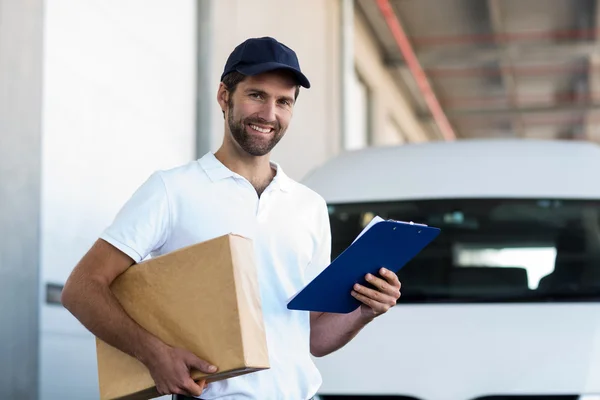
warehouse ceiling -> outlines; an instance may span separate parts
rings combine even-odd
[[[487,137],[512,137],[591,140],[600,142],[600,0],[391,0],[385,1],[402,28],[438,103],[456,138]],[[443,137],[443,129],[417,81],[391,28],[379,0],[356,0],[357,11],[364,17],[380,45],[382,57],[402,88],[409,93],[415,111],[432,131],[432,137]]]

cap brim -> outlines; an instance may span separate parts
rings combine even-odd
[[[266,62],[268,63],[257,64],[249,66],[239,66],[235,69],[239,72],[245,75],[252,76],[260,74],[266,72],[277,70],[287,70],[293,72],[297,80],[300,85],[306,88],[310,88],[310,82],[303,73],[296,69],[288,65],[275,62]]]

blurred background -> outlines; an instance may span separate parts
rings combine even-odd
[[[0,397],[4,399],[97,399],[98,389],[94,339],[59,303],[61,288],[73,267],[133,192],[154,170],[174,167],[220,147],[224,123],[216,99],[220,75],[229,52],[247,37],[272,36],[294,49],[313,87],[300,93],[292,125],[272,156],[293,179],[306,182],[330,203],[335,253],[346,247],[373,215],[422,220],[447,229],[436,251],[454,250],[449,268],[472,266],[468,280],[429,281],[438,271],[414,278],[415,267],[406,271],[407,302],[376,328],[371,326],[353,345],[326,360],[318,360],[324,375],[323,399],[598,399],[600,394],[600,328],[598,243],[600,150],[600,0],[0,0]],[[558,237],[569,242],[565,253],[580,261],[575,286],[532,296],[516,289],[536,290],[542,278],[555,270]],[[505,272],[516,265],[526,270],[516,271],[515,286]],[[439,253],[429,253],[421,260],[442,259]],[[494,267],[505,268],[500,275],[489,275]],[[390,339],[397,348],[383,347]]]

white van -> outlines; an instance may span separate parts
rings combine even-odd
[[[433,400],[600,399],[600,224],[600,147],[591,143],[531,140],[465,140],[368,149],[342,154],[311,173],[303,183],[320,193],[328,202],[333,236],[332,258],[347,247],[374,215],[397,220],[408,220],[442,228],[440,236],[419,255],[398,272],[402,285],[402,295],[397,306],[365,328],[350,344],[335,353],[315,360],[323,375],[320,399],[408,399]]]

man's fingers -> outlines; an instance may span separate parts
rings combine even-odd
[[[400,284],[399,279],[396,273],[385,268],[381,268],[379,272],[391,286],[395,288],[400,289]]]
[[[217,371],[217,367],[197,357],[190,352],[186,360],[188,367],[193,368],[205,373],[213,373]]]
[[[352,295],[364,304],[370,307],[375,313],[380,314],[386,312],[390,308],[389,304],[379,302],[360,293],[356,291],[352,291]]]
[[[377,302],[382,302],[384,301],[384,297],[385,295],[377,291],[378,290],[371,289],[359,284],[355,284],[354,287],[354,291],[362,295],[367,298],[368,298]]]
[[[201,389],[204,391],[208,386],[207,382],[204,379],[199,382],[198,381],[198,385],[202,388]]]
[[[383,275],[389,280],[385,280],[372,275],[373,274],[367,274],[365,278],[368,282],[378,289],[381,292],[391,296],[397,299],[399,296],[399,291],[400,285],[396,275],[392,272],[388,271]],[[395,282],[393,277],[387,277],[392,274],[395,278]]]
[[[201,381],[202,385],[197,384],[195,381],[190,378],[185,380],[185,382],[183,386],[183,389],[187,392],[186,395],[191,396],[199,396],[201,395],[204,388],[204,380]]]
[[[385,292],[381,292],[366,287],[359,284],[354,284],[354,291],[376,302],[376,303],[380,303],[390,305],[395,305],[397,298],[395,295],[392,295]]]
[[[386,312],[395,305],[400,297],[400,283],[397,275],[393,272],[382,267],[379,272],[383,278],[377,277],[372,274],[366,274],[365,279],[376,289],[372,289],[359,284],[354,284],[354,289],[351,294],[358,300],[373,310],[376,315],[382,314]]]

